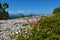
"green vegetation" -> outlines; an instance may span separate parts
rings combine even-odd
[[[6,3],[2,4],[0,2],[0,19],[8,19],[9,17],[9,15],[7,11],[5,10],[10,6]]]
[[[53,11],[53,15],[54,14],[56,13],[56,14],[60,13],[60,7],[57,7],[59,8],[55,8]]]
[[[17,40],[60,40],[60,14],[59,16],[60,12],[60,7],[53,10],[53,12],[54,16],[46,17],[48,16],[41,16],[40,20],[31,28],[30,27],[29,31],[27,31],[26,35],[24,32],[22,33],[15,34],[14,37],[12,35],[12,39],[15,38]],[[56,14],[56,15],[55,16],[55,14]],[[57,15],[58,15],[58,16],[57,17]],[[23,31],[24,31],[24,30],[23,29]],[[22,32],[22,31],[21,30],[21,32]]]

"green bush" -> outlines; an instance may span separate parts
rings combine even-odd
[[[30,29],[29,28],[26,34],[24,33],[24,30],[21,31],[19,34],[15,34],[14,38],[17,40],[60,40],[60,15],[56,16],[56,15],[48,17],[47,16],[41,16],[39,21],[32,27]],[[12,39],[13,39],[13,36]],[[22,31],[23,31],[23,32]],[[21,33],[22,32],[22,33]]]
[[[60,19],[59,19],[60,17],[52,16],[52,17],[46,17],[46,16],[44,16],[40,18],[40,21],[39,21],[35,24],[35,26],[32,27],[32,29],[29,29],[29,32],[27,32],[27,34],[25,34],[24,35],[22,34],[20,35],[20,33],[15,36],[14,36],[16,38],[16,40],[60,40]],[[26,38],[25,35],[26,35]],[[23,30],[24,31],[24,30]],[[23,33],[24,33],[24,32]],[[17,37],[16,37],[17,36]]]
[[[57,15],[56,16],[60,15],[60,7],[58,7],[53,10],[53,14]]]

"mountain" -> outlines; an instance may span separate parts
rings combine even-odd
[[[22,13],[18,13],[16,14],[9,14],[9,17],[12,18],[16,18],[18,16],[27,16],[32,15],[33,16],[37,16],[42,15],[37,13],[38,14],[34,13],[36,14],[32,13],[34,14],[26,14]]]

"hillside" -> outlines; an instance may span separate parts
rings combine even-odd
[[[31,27],[29,23],[36,22],[38,21],[40,17],[38,16],[34,16],[32,17],[27,17],[14,19],[8,20],[0,20],[0,40],[2,39],[2,37],[6,40],[10,39],[9,38],[9,35],[14,35],[14,33],[16,33],[20,32],[20,28],[24,28],[29,29]]]

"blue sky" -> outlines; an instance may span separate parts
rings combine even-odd
[[[6,10],[11,14],[23,13],[27,14],[31,13],[40,14],[38,13],[43,14],[47,14],[52,13],[53,9],[60,6],[60,0],[0,0],[1,3],[7,2],[9,4],[9,8]]]

